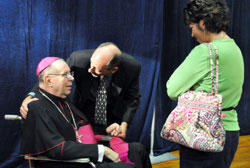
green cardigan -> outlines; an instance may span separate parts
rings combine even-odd
[[[211,92],[211,77],[208,47],[204,44],[200,44],[193,49],[181,64],[174,72],[171,76],[166,85],[168,95],[171,99],[176,100],[180,94],[184,93],[188,90],[202,90],[206,92]],[[223,97],[222,110],[230,107],[236,107],[241,97],[242,92],[242,88],[244,80],[244,64],[243,57],[241,51],[232,38],[228,40],[216,40],[212,42],[218,48],[219,56],[219,92]],[[222,120],[227,131],[232,131],[239,130],[238,118],[236,110],[232,110],[230,111],[223,111],[226,116]],[[213,49],[213,54],[215,59],[215,53]]]

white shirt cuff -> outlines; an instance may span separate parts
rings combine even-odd
[[[102,162],[103,161],[104,153],[104,146],[102,145],[98,145],[98,162]]]

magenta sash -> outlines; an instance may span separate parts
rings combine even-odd
[[[129,148],[128,147],[128,143],[124,142],[121,138],[117,137],[112,137],[109,143],[111,148],[116,152],[119,154],[119,159],[120,157],[121,162],[130,163],[128,164],[135,165],[129,160],[128,155]],[[88,124],[80,127],[77,132],[80,137],[81,143],[84,144],[97,144],[97,142],[101,140],[101,138],[105,135],[95,135],[92,128],[90,124]],[[79,143],[78,139],[77,140]]]

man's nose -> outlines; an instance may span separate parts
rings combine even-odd
[[[71,75],[69,79],[70,81],[74,81],[74,77]]]

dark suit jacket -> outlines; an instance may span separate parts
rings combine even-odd
[[[134,58],[126,53],[122,53],[121,60],[118,71],[113,74],[110,85],[112,87],[111,92],[111,98],[109,104],[111,104],[111,108],[107,109],[107,113],[111,113],[114,117],[118,119],[117,123],[124,122],[130,123],[131,122],[139,104],[140,93],[139,88],[139,77],[141,69],[140,63]],[[90,58],[95,50],[80,50],[72,53],[70,57],[67,60],[67,62],[72,71],[74,71],[75,85],[75,89],[73,93],[73,102],[76,106],[79,109],[86,115],[89,120],[93,115],[84,113],[84,110],[88,106],[87,102],[86,104],[94,80],[95,80],[93,76],[87,71],[90,66]]]

